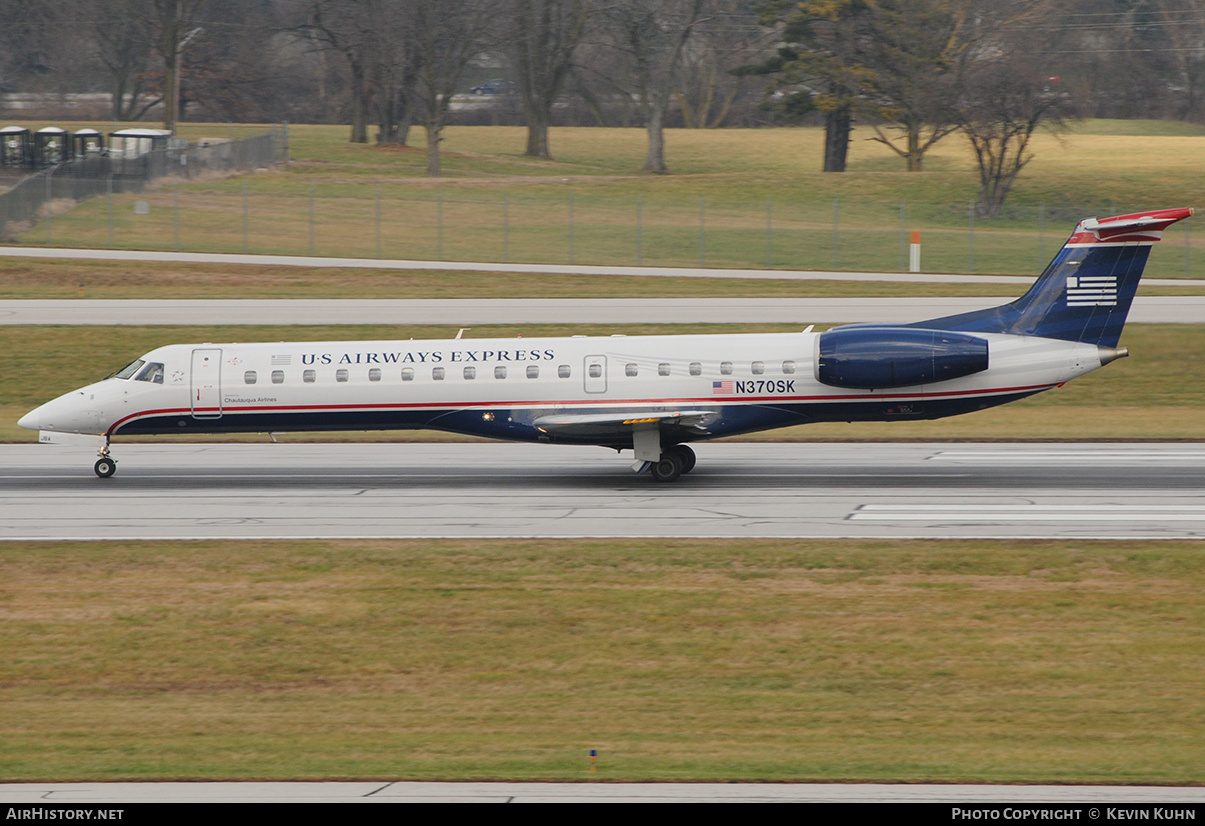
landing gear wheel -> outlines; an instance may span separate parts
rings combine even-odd
[[[108,457],[102,457],[95,462],[94,469],[96,475],[101,478],[109,478],[115,473],[116,467],[116,462],[112,459]]]
[[[665,452],[658,461],[651,464],[651,475],[655,481],[668,483],[677,480],[683,471],[681,459],[675,453]]]
[[[665,453],[671,453],[677,456],[682,467],[681,473],[685,474],[690,472],[695,467],[696,461],[696,456],[694,450],[683,444],[679,444],[668,449]]]

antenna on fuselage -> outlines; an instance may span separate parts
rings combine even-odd
[[[460,340],[466,330],[470,330],[473,328],[460,328],[460,329],[455,337],[456,340]]]

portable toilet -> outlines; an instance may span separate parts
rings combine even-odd
[[[72,134],[72,155],[77,158],[81,158],[99,155],[104,151],[104,136],[97,130],[83,127]]]
[[[110,155],[126,159],[135,159],[154,151],[168,148],[168,140],[171,136],[170,131],[144,128],[128,128],[109,133],[110,143]]]
[[[0,127],[0,167],[7,168],[30,168],[33,164],[33,141],[32,134],[28,128],[17,126]]]
[[[63,162],[69,159],[71,146],[70,133],[65,129],[58,127],[46,127],[37,131],[34,136],[34,148],[37,167],[49,167]]]

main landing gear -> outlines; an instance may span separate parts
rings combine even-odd
[[[105,444],[98,452],[99,457],[94,465],[94,471],[99,478],[109,478],[115,473],[116,467],[116,461],[110,455],[109,444],[107,439]]]
[[[659,460],[650,464],[650,472],[654,480],[658,482],[672,482],[677,480],[682,474],[687,473],[694,468],[696,461],[696,456],[693,450],[686,445],[678,444],[663,450]]]

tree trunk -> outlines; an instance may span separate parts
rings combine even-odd
[[[442,127],[434,124],[426,123],[427,147],[427,169],[426,173],[428,177],[441,177],[440,163],[439,144],[441,140],[441,135]]]
[[[920,148],[920,144],[919,125],[914,125],[910,124],[907,133],[907,170],[910,172],[922,172],[923,154]]]
[[[826,124],[825,151],[823,172],[845,172],[846,164],[850,133],[852,126],[852,116],[850,108],[845,106],[828,113],[825,120]]]
[[[657,174],[666,174],[668,170],[665,164],[664,157],[663,111],[655,107],[648,117],[647,128],[649,139],[648,153],[644,170]]]
[[[175,135],[178,109],[178,53],[174,52],[174,45],[172,57],[164,59],[165,69],[164,96],[164,129]]]
[[[525,155],[546,159],[551,159],[548,142],[548,135],[549,123],[545,113],[533,109],[528,111],[528,129]]]
[[[352,72],[352,95],[351,132],[350,143],[368,143],[368,135],[369,98],[371,94],[365,76],[364,68],[353,61],[351,66]]]

